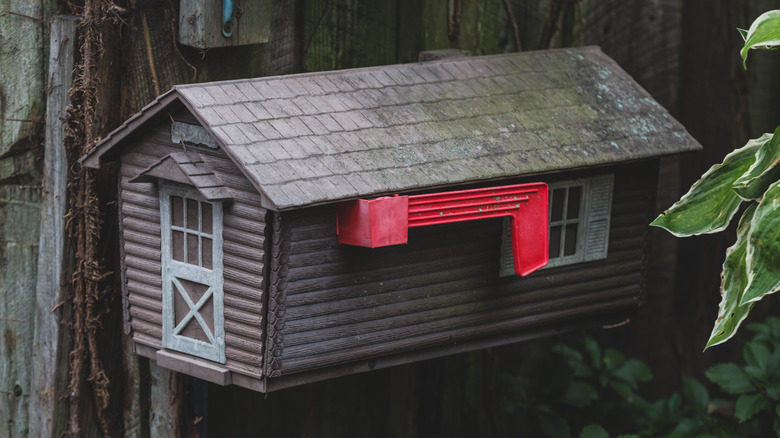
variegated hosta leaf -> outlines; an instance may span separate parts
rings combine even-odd
[[[780,165],[778,165],[780,160],[780,127],[778,127],[773,134],[764,134],[758,141],[765,140],[756,153],[754,162],[744,175],[743,175],[734,182],[733,187],[734,191],[742,198],[746,200],[760,200],[767,189],[770,185],[779,179],[780,175]]]
[[[748,283],[741,300],[741,305],[759,300],[766,295],[780,290],[780,180],[771,185],[759,203],[751,223],[747,244],[747,265]]]
[[[780,10],[772,10],[760,15],[753,23],[747,33],[740,32],[743,36],[745,42],[741,51],[741,55],[743,59],[743,66],[746,66],[746,58],[750,49],[759,48],[772,48],[780,46]]]
[[[651,225],[661,227],[678,237],[684,237],[694,235],[719,232],[725,229],[733,216],[737,211],[742,200],[732,189],[733,183],[747,171],[755,160],[755,154],[761,144],[761,139],[750,140],[745,146],[730,153],[724,158],[723,163],[712,166],[698,181],[694,183],[686,194],[678,201],[653,221]]]
[[[705,349],[724,342],[733,337],[742,322],[753,307],[754,303],[749,303],[740,307],[741,297],[747,285],[746,253],[747,245],[747,238],[751,223],[757,204],[754,203],[745,211],[740,220],[737,231],[737,239],[734,245],[727,249],[727,254],[723,266],[721,293],[722,297],[719,307],[719,312],[713,329]]]

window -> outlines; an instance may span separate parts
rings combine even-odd
[[[561,266],[581,262],[599,260],[607,257],[608,242],[612,199],[613,175],[549,183],[549,263],[545,268]],[[509,222],[505,218],[502,245],[500,276],[513,275],[511,239],[509,232]]]
[[[225,363],[222,260],[222,203],[210,203],[194,190],[182,185],[175,185],[160,181],[163,314],[163,347],[221,363]]]
[[[549,214],[549,259],[554,260],[577,255],[577,233],[581,220],[580,215],[583,198],[582,193],[582,185],[577,184],[569,186],[565,186],[554,189],[550,195]]]

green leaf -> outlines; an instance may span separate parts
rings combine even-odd
[[[690,437],[694,436],[694,433],[701,428],[699,423],[695,420],[691,418],[682,418],[677,425],[667,437],[673,438],[677,438]]]
[[[771,316],[767,317],[764,323],[769,329],[769,335],[770,339],[774,342],[780,342],[780,318]]]
[[[765,371],[772,379],[773,383],[780,385],[780,381],[778,381],[776,375],[780,366],[780,350],[774,349],[773,350],[769,357],[765,363]]]
[[[611,389],[617,393],[620,398],[629,403],[633,403],[635,399],[635,394],[632,386],[628,383],[617,380],[614,380],[608,383],[608,385]]]
[[[772,346],[775,350],[780,351],[780,318],[774,317],[767,317],[763,323],[749,323],[746,327],[747,329],[756,333],[753,338],[754,341],[759,341],[767,343]]]
[[[765,345],[759,342],[748,342],[743,349],[743,354],[745,361],[748,365],[757,369],[763,372],[766,370],[766,364],[770,356],[770,351]]]
[[[539,423],[542,430],[546,435],[552,438],[566,438],[570,437],[570,432],[569,425],[566,419],[556,414],[544,413],[540,413],[539,417]]]
[[[740,423],[747,421],[766,406],[766,401],[762,395],[757,393],[758,394],[746,394],[739,397],[736,403],[735,416],[739,419]]]
[[[678,201],[653,221],[651,225],[661,227],[678,237],[684,237],[694,235],[719,232],[725,229],[743,201],[732,189],[733,183],[747,171],[754,162],[756,152],[763,143],[761,138],[748,141],[746,145],[729,153],[724,159],[722,163],[712,166],[698,181],[694,183],[686,194]]]
[[[615,349],[611,348],[607,348],[604,353],[603,362],[604,366],[606,370],[610,370],[618,368],[625,363],[625,359],[624,355]]]
[[[584,345],[585,349],[590,357],[593,368],[600,368],[601,364],[601,351],[599,345],[593,338],[587,337],[584,340]]]
[[[757,301],[767,295],[780,290],[780,180],[770,186],[761,200],[752,218],[747,240],[747,268],[748,282],[741,300],[740,305]]]
[[[780,166],[778,166],[780,158],[780,125],[773,134],[764,134],[758,141],[768,138],[759,148],[755,156],[755,161],[747,171],[746,173],[736,180],[732,186],[734,190],[742,199],[749,200],[760,200],[769,186],[776,181],[780,175]]]
[[[581,438],[609,438],[609,434],[607,432],[602,426],[595,424],[591,424],[584,427],[579,436]]]
[[[764,392],[769,399],[776,401],[780,400],[780,381],[773,379],[763,387]]]
[[[636,359],[628,359],[618,369],[613,372],[614,376],[621,379],[636,389],[637,383],[652,380],[652,372],[646,364]]]
[[[747,329],[756,333],[757,336],[761,336],[767,340],[770,335],[770,328],[769,321],[774,317],[770,317],[763,323],[751,323],[746,326]]]
[[[668,403],[668,408],[670,412],[674,412],[679,408],[681,404],[681,400],[679,394],[675,393],[669,398]]]
[[[694,406],[706,411],[709,401],[709,395],[707,390],[701,383],[694,379],[689,378],[684,381],[684,393],[689,403]]]
[[[744,29],[740,28],[737,28],[738,31],[743,39],[743,42],[747,37],[748,31]]]
[[[740,366],[734,363],[722,363],[709,368],[705,373],[706,377],[711,381],[720,387],[726,392],[733,395],[737,395],[751,392],[755,390],[748,377]]]
[[[705,349],[724,342],[733,337],[753,306],[753,302],[743,306],[739,305],[748,282],[746,262],[747,256],[747,238],[753,216],[758,204],[752,204],[743,214],[737,229],[737,240],[734,245],[727,249],[727,254],[723,266],[721,289],[721,300],[718,315]]]
[[[598,391],[592,386],[584,382],[576,381],[570,384],[566,389],[559,401],[562,403],[578,408],[582,408],[590,406],[598,397]]]
[[[743,59],[743,65],[746,69],[746,61],[749,49],[765,49],[780,46],[780,10],[773,10],[764,13],[757,18],[743,37],[745,41],[744,45],[740,53]]]
[[[582,354],[577,350],[566,345],[562,344],[558,344],[554,347],[553,351],[557,353],[562,355],[568,361],[578,362],[582,362],[583,360]]]

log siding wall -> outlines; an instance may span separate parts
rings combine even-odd
[[[264,281],[265,209],[261,207],[261,197],[222,151],[198,147],[188,146],[189,150],[197,150],[207,164],[234,194],[235,202],[224,204],[223,239],[225,341],[226,345],[226,369],[252,377],[262,377],[264,330]],[[121,156],[120,204],[123,235],[124,267],[133,338],[135,342],[157,349],[162,347],[161,315],[162,299],[160,237],[160,208],[157,183],[127,183],[132,177],[167,154],[181,150],[181,146],[172,144],[170,137],[170,120],[163,122],[123,149]],[[180,113],[176,118],[192,124],[192,118]]]
[[[608,257],[604,260],[542,270],[527,277],[498,277],[502,220],[496,219],[409,229],[408,245],[370,249],[337,244],[336,233],[336,208],[332,205],[286,212],[281,215],[283,244],[289,247],[288,258],[275,262],[286,265],[283,319],[275,324],[284,328],[284,335],[275,346],[274,375],[284,375],[475,339],[489,339],[498,335],[568,325],[573,321],[593,320],[634,310],[642,294],[644,256],[647,249],[647,224],[651,218],[656,186],[657,160],[587,173],[567,173],[534,179],[549,182],[612,172],[615,177]]]

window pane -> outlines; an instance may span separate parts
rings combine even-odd
[[[193,230],[199,230],[199,223],[198,218],[199,214],[198,209],[198,201],[190,199],[187,199],[187,228]]]
[[[181,227],[183,224],[183,198],[176,196],[171,196],[172,212],[171,211],[172,217],[172,225]]]
[[[563,208],[566,189],[554,189],[552,196],[551,216],[549,220],[553,222],[562,220],[563,216]]]
[[[198,236],[193,234],[187,233],[187,263],[195,265],[199,265],[199,261],[198,252],[199,251],[198,244]]]
[[[577,236],[578,224],[566,224],[565,235],[564,252],[564,256],[574,255],[576,251],[577,240]]]
[[[172,258],[177,261],[184,262],[184,233],[177,231],[172,231],[171,239],[172,251]]]
[[[556,258],[560,256],[561,229],[561,226],[554,226],[550,228],[549,243],[549,258],[551,259]]]
[[[204,237],[202,240],[202,268],[212,269],[212,240]]]
[[[582,188],[583,187],[579,186],[569,187],[567,210],[567,219],[575,219],[579,217],[579,211]]]
[[[212,218],[213,220],[212,205],[209,203],[204,202],[201,203],[202,213],[202,232],[210,234],[212,233]]]

